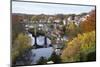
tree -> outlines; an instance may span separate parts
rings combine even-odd
[[[77,35],[79,32],[79,27],[73,22],[69,22],[69,24],[67,24],[66,29],[66,34],[69,38],[70,39],[71,39],[76,36],[77,36]]]
[[[87,20],[82,21],[80,24],[81,33],[82,32],[88,32],[92,31],[96,29],[96,12],[97,11],[93,10],[88,14],[90,15],[85,18]]]
[[[15,61],[18,56],[22,55],[25,50],[31,47],[31,43],[30,45],[31,41],[30,43],[31,40],[30,39],[26,34],[20,33],[12,45],[12,49],[11,52],[12,56],[12,60]]]
[[[96,42],[95,35],[95,31],[91,31],[93,32],[82,33],[84,34],[78,34],[78,36],[74,38],[69,42],[66,44],[68,46],[64,49],[63,50],[61,57],[63,62],[70,62],[83,61],[87,61],[91,60],[91,61],[95,60],[96,55],[95,57],[95,54],[94,56],[92,55],[96,53]],[[91,59],[91,57],[94,58],[94,59]]]
[[[12,24],[12,40],[15,40],[19,33],[21,33],[25,31],[24,26],[20,23],[14,23],[16,24]]]

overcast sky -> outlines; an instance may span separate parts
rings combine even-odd
[[[91,11],[91,10],[95,8],[94,6],[87,6],[73,5],[69,5],[57,4],[53,4],[41,3],[27,2],[14,2],[13,0],[12,5],[12,13],[19,13],[32,14],[74,14],[72,13],[78,14]]]

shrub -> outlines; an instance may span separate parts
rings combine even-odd
[[[44,57],[40,57],[39,61],[37,61],[37,64],[41,64],[39,65],[43,64],[47,64],[47,59]]]
[[[47,60],[53,61],[55,63],[60,63],[61,61],[60,55],[56,55],[56,53],[54,51],[53,53],[49,59]]]

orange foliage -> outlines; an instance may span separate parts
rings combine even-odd
[[[94,10],[90,12],[89,15],[89,17],[88,15],[85,21],[84,19],[84,21],[80,23],[80,27],[83,33],[84,32],[89,32],[95,30],[96,26],[96,11]]]

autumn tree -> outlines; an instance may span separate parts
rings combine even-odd
[[[90,32],[81,34],[78,34],[78,36],[74,38],[69,42],[66,44],[67,46],[68,47],[64,48],[61,56],[63,62],[70,62],[83,61],[87,61],[91,60],[91,61],[95,60],[96,54],[95,56],[96,50],[96,42],[95,35],[95,31]]]
[[[12,14],[12,31],[11,29],[12,35],[12,44],[16,38],[19,34],[20,33],[24,32],[25,31],[24,26],[22,23],[24,19],[24,17],[25,17],[27,16],[16,14]]]
[[[80,23],[80,26],[81,32],[88,32],[92,31],[96,29],[96,12],[97,11],[93,10],[86,16],[85,20]]]
[[[12,45],[11,56],[12,54],[12,60],[15,61],[17,57],[21,55],[22,53],[23,55],[23,53],[26,49],[31,47],[31,43],[30,45],[31,41],[30,43],[31,40],[30,39],[26,34],[20,33]]]

